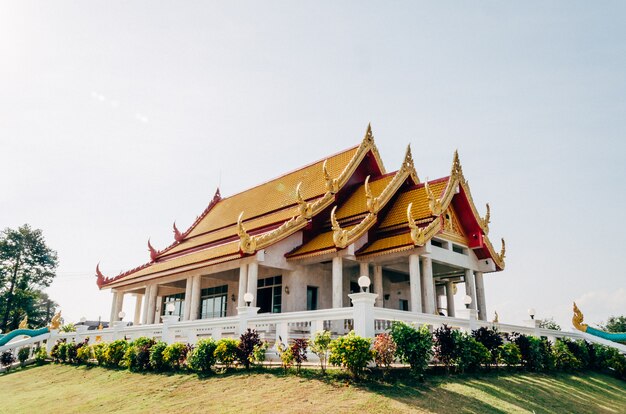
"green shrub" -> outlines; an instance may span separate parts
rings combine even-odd
[[[488,365],[491,360],[491,354],[486,346],[468,334],[457,331],[453,331],[453,336],[455,345],[454,356],[454,361],[457,366],[458,371],[463,372],[474,372],[478,370],[484,365]]]
[[[403,322],[394,321],[390,329],[390,334],[397,347],[397,355],[401,362],[410,364],[411,371],[415,374],[422,374],[426,368],[433,354],[433,340],[427,324],[418,329]]]
[[[296,367],[297,374],[300,374],[301,366],[304,361],[307,361],[307,354],[306,356],[308,345],[308,340],[306,339],[299,338],[294,340],[290,347]]]
[[[434,331],[433,338],[434,336],[434,342],[435,358],[449,368],[454,359],[457,348],[455,340],[458,335],[454,335],[457,333],[445,324]]]
[[[375,352],[375,362],[377,366],[385,369],[386,374],[389,370],[390,366],[394,361],[397,347],[390,335],[386,333],[383,333],[376,336],[373,347]]]
[[[580,363],[580,369],[587,369],[591,367],[591,361],[589,353],[589,348],[585,340],[581,340],[573,341],[568,338],[561,338],[560,340],[567,346],[569,350],[573,355]]]
[[[239,341],[232,339],[227,338],[223,338],[218,341],[214,354],[218,363],[222,364],[225,368],[229,368],[236,361],[238,353],[238,345]]]
[[[124,365],[133,371],[145,371],[150,369],[150,349],[156,343],[153,339],[145,337],[140,337],[129,344],[124,356]]]
[[[595,347],[599,367],[605,369],[612,371],[618,378],[626,379],[626,356],[620,354],[618,350],[614,348],[596,344],[594,344],[594,349]]]
[[[15,361],[16,360],[14,355],[13,354],[10,350],[8,350],[3,352],[0,355],[0,364],[8,371],[10,370],[11,366]]]
[[[215,363],[216,360],[214,352],[217,347],[217,343],[211,338],[200,340],[188,358],[188,362],[191,369],[197,372],[200,372],[205,374],[211,372],[211,368]]]
[[[554,370],[556,366],[555,363],[555,359],[551,344],[547,338],[542,338],[538,341],[540,341],[540,348],[542,357],[543,367],[543,371],[550,371]]]
[[[327,364],[329,350],[329,346],[331,341],[331,332],[324,330],[316,333],[311,345],[311,351],[317,355],[320,361],[320,366],[323,374],[325,373]]]
[[[262,364],[266,359],[266,352],[269,347],[268,341],[264,341],[254,347],[253,354],[253,358],[255,363],[258,364]]]
[[[157,371],[161,371],[165,369],[166,365],[164,361],[163,354],[168,345],[164,342],[160,341],[154,344],[150,349],[150,354],[149,358],[150,362],[150,366]]]
[[[549,361],[545,355],[545,347],[541,340],[533,336],[529,336],[522,334],[514,334],[510,336],[511,341],[517,345],[520,351],[522,363],[524,368],[530,371],[539,371],[550,368],[545,364]]]
[[[276,345],[276,348],[278,352],[279,357],[281,360],[281,364],[286,374],[288,372],[289,368],[293,365],[294,361],[294,356],[291,348],[282,342],[278,341]]]
[[[125,340],[121,339],[120,340],[116,340],[108,344],[105,351],[104,355],[104,359],[107,365],[113,367],[118,367],[123,359],[129,343]]]
[[[56,356],[56,362],[66,363],[67,359],[67,355],[68,345],[64,340],[58,343],[58,344]]]
[[[189,349],[186,344],[180,342],[176,342],[169,345],[164,349],[163,354],[163,361],[170,369],[177,370],[181,369],[184,365],[187,355]]]
[[[22,367],[24,366],[26,361],[29,357],[30,356],[31,348],[29,347],[23,347],[19,349],[18,354],[18,359]]]
[[[39,365],[41,365],[46,362],[48,355],[45,347],[43,346],[39,346],[35,351],[35,363]]]
[[[372,342],[370,338],[365,338],[358,336],[353,331],[330,342],[330,355],[329,362],[334,365],[344,367],[351,373],[353,377],[358,378],[362,373],[367,364],[374,359],[374,351],[370,349]]]
[[[73,323],[69,323],[64,325],[63,325],[59,328],[59,332],[65,332],[67,333],[72,332],[76,332],[76,329],[74,324]]]
[[[85,364],[89,362],[90,360],[94,358],[93,351],[93,347],[87,344],[84,344],[84,345],[78,348],[77,351],[76,362],[80,364]]]
[[[100,366],[104,366],[106,363],[106,357],[105,357],[108,346],[108,344],[103,342],[95,343],[92,347],[94,357]]]
[[[522,359],[520,350],[518,346],[514,343],[507,343],[499,346],[499,353],[498,362],[505,365],[509,367],[514,367],[520,365]]]
[[[499,332],[494,328],[481,327],[479,329],[472,331],[472,335],[476,340],[484,345],[488,349],[491,354],[491,361],[493,364],[497,364],[499,352],[499,346],[503,344],[503,340]]]
[[[70,342],[66,344],[66,350],[67,362],[70,363],[76,363],[77,361],[78,344],[77,344],[73,342]]]
[[[569,349],[567,345],[564,341],[560,340],[556,340],[555,344],[552,347],[552,353],[554,357],[555,365],[556,369],[563,371],[571,371],[576,370],[581,368],[581,364],[580,362]]]

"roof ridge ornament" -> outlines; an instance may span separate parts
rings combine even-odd
[[[455,150],[453,160],[450,177],[451,176],[452,179],[457,179],[462,183],[466,185],[467,185],[467,181],[464,178],[459,156],[458,151],[459,150]]]
[[[333,233],[333,241],[336,247],[343,249],[347,246],[348,238],[348,231],[341,228],[336,218],[335,211],[336,213],[337,206],[334,206],[331,212],[330,216]]]
[[[424,182],[425,186],[424,186],[429,202],[429,207],[430,211],[433,216],[438,216],[442,214],[443,208],[441,200],[438,198],[436,198],[430,187],[428,183],[428,176]]]
[[[485,217],[481,219],[482,223],[483,230],[486,236],[489,232],[490,216],[490,207],[489,203],[486,203],[486,212]]]
[[[148,246],[150,254],[150,257],[152,262],[156,261],[159,252],[151,245],[150,238],[148,240]]]
[[[174,237],[176,242],[180,242],[184,239],[184,235],[180,232],[176,225],[176,223],[174,220],[173,227]]]
[[[366,201],[367,208],[370,213],[376,215],[379,209],[379,198],[373,196],[369,183],[370,175],[368,175],[365,180],[365,184],[364,185],[365,189]]]
[[[327,191],[333,194],[336,194],[339,190],[339,184],[337,179],[336,178],[332,178],[328,170],[327,164],[328,160],[327,158],[323,163],[322,167]]]
[[[368,124],[367,129],[363,140],[363,144],[369,145],[373,145],[374,143],[374,138],[371,126],[371,122],[369,123]]]
[[[401,168],[401,170],[406,171],[412,176],[416,184],[420,184],[420,180],[414,165],[414,161],[412,155],[411,147],[409,143],[406,150],[405,155]]]
[[[412,215],[412,204],[414,203],[409,203],[407,207],[407,217],[408,225],[410,229],[410,236],[414,244],[418,246],[422,246],[426,243],[425,236],[425,229],[421,228],[416,224],[415,220]]]
[[[307,220],[311,218],[313,212],[311,203],[305,201],[301,193],[302,180],[296,187],[296,197],[299,208],[299,214],[303,217],[307,219]]]
[[[501,250],[498,256],[501,262],[503,262],[505,257],[506,251],[506,246],[504,238],[501,238]]]
[[[239,247],[241,251],[247,254],[254,254],[256,250],[256,238],[248,234],[243,224],[243,218],[244,212],[242,211],[239,216],[237,222],[237,232],[239,236],[240,240]]]
[[[99,262],[96,267],[96,270],[97,284],[100,289],[108,280],[108,278],[103,275],[99,268]]]

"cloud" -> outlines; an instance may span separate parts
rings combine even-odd
[[[145,115],[138,113],[136,113],[135,116],[135,118],[141,122],[146,123],[148,123],[149,119]]]

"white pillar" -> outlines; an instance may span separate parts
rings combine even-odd
[[[183,322],[184,321],[190,320],[191,302],[193,294],[193,277],[189,276],[186,280],[185,300],[184,304],[184,308],[182,318]]]
[[[455,317],[454,296],[454,286],[453,282],[449,281],[447,281],[445,286],[447,303],[447,316],[451,317]]]
[[[465,287],[466,295],[471,297],[472,301],[469,309],[477,309],[474,278],[474,272],[470,269],[465,269]]]
[[[475,272],[475,282],[477,302],[478,317],[480,320],[487,321],[487,313],[485,300],[485,296],[483,276],[483,272]]]
[[[356,293],[349,295],[353,305],[353,311],[354,331],[356,335],[368,338],[375,338],[375,329],[374,306],[377,294],[375,293]]]
[[[200,306],[201,294],[201,275],[197,275],[192,277],[192,283],[191,302],[190,307],[190,320],[195,320],[199,319]]]
[[[124,292],[119,291],[115,293],[113,311],[111,317],[111,322],[115,322],[120,320],[119,315],[123,308],[123,306]]]
[[[343,286],[342,263],[342,257],[333,257],[332,262],[332,308],[339,308],[343,307]]]
[[[252,307],[256,307],[257,301],[258,276],[258,262],[254,261],[248,265],[248,270],[247,291],[253,294],[253,300],[250,306]]]
[[[383,273],[382,266],[375,265],[374,268],[374,277],[373,284],[374,292],[378,295],[375,302],[375,307],[384,307],[384,303],[383,280]]]
[[[419,263],[419,255],[415,254],[409,255],[409,265],[410,287],[410,311],[417,313],[422,313],[421,283],[421,279]]]
[[[111,309],[110,317],[109,321],[109,325],[112,326],[112,323],[118,320],[118,318],[116,310],[118,293],[117,291],[116,291],[111,292],[113,293]]]
[[[245,306],[244,296],[246,292],[247,286],[247,276],[248,268],[247,264],[242,264],[240,267],[239,277],[238,294],[238,307],[242,307]]]
[[[424,313],[431,314],[435,314],[435,301],[434,284],[432,268],[432,259],[428,256],[422,256],[422,277],[424,285],[425,300],[424,303]]]
[[[149,324],[159,323],[161,321],[155,321],[156,306],[158,290],[158,284],[154,284],[150,286],[149,292],[148,303],[146,323]]]
[[[147,285],[145,288],[144,296],[142,313],[141,320],[141,324],[145,325],[147,322],[148,308],[149,302],[150,292],[152,285]]]
[[[367,263],[361,262],[359,265],[360,270],[359,272],[359,276],[368,276],[369,278],[369,263]]]
[[[133,323],[134,325],[138,325],[140,323],[141,315],[142,308],[143,296],[142,294],[136,294],[136,302],[134,316]]]

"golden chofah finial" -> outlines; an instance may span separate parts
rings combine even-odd
[[[374,143],[374,139],[371,126],[371,123],[368,123],[367,129],[364,137],[363,142],[365,144],[370,145]]]
[[[586,332],[588,325],[583,323],[584,321],[584,316],[580,310],[577,306],[575,302],[573,304],[573,312],[572,323],[576,329],[577,329],[583,332]]]
[[[245,228],[243,225],[243,218],[244,212],[242,211],[239,216],[237,222],[237,232],[240,238],[240,250],[247,254],[251,254],[255,253],[256,249],[256,238],[252,237],[247,233]]]
[[[307,219],[311,218],[312,214],[312,209],[311,204],[305,201],[301,193],[301,190],[302,182],[299,182],[296,188],[296,194],[297,202],[299,206],[299,214],[305,218]]]
[[[505,257],[506,251],[506,246],[504,238],[501,238],[501,244],[502,244],[500,253],[498,255],[500,260],[503,261]]]
[[[372,194],[371,189],[369,183],[370,176],[368,175],[365,180],[365,185],[366,203],[368,211],[373,214],[377,214],[379,207],[379,202],[378,197],[374,197]]]
[[[495,323],[499,323],[499,316],[496,310],[494,313],[495,314],[494,318],[492,322]]]
[[[405,153],[405,155],[401,169],[402,170],[408,171],[413,178],[416,183],[419,184],[420,182],[418,175],[415,169],[411,148],[409,144]]]
[[[338,192],[338,187],[339,187],[337,179],[333,179],[330,175],[329,170],[328,172],[327,161],[329,160],[325,160],[322,167],[323,171],[324,178],[325,180],[326,190],[331,193],[334,194]]]
[[[331,212],[331,222],[333,233],[333,239],[335,246],[342,249],[347,246],[348,238],[348,231],[341,228],[336,218],[335,214],[337,207],[336,205]]]
[[[441,200],[435,197],[428,183],[428,176],[424,186],[429,202],[429,208],[432,215],[437,216],[441,215],[442,211],[442,205]]]
[[[462,168],[459,157],[458,150],[455,150],[453,160],[451,171],[451,178],[457,178],[462,179],[463,175]]]
[[[18,328],[21,329],[28,329],[28,315],[25,315],[21,322],[20,323]]]
[[[407,219],[410,230],[410,236],[414,244],[418,246],[423,246],[425,243],[425,232],[423,228],[418,227],[412,215],[412,203],[409,203],[407,207]]]
[[[489,230],[490,218],[490,207],[489,203],[486,203],[486,214],[484,218],[482,220],[483,228],[483,232],[484,230],[485,234],[488,234]]]
[[[51,320],[49,327],[50,330],[56,330],[60,328],[61,324],[61,311],[60,311],[56,313]]]

